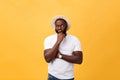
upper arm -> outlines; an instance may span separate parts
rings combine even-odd
[[[48,58],[49,55],[48,54],[50,50],[51,49],[45,49],[44,52],[44,57],[47,63],[48,62],[49,63],[50,62]]]
[[[45,54],[51,50],[51,48],[47,49],[45,49],[44,51],[44,55]]]
[[[83,60],[83,55],[82,51],[74,51],[73,53],[73,57],[74,55],[78,61],[79,64],[81,64]]]
[[[73,54],[74,56],[78,56],[79,57],[83,55],[82,52],[83,51],[74,51]]]

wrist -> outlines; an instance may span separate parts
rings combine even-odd
[[[56,44],[60,45],[60,41],[57,41]]]
[[[59,54],[58,58],[62,59],[62,54]]]

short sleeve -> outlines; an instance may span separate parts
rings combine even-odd
[[[74,45],[74,50],[72,51],[82,51],[81,44],[80,42],[76,37]]]
[[[44,41],[44,50],[47,49],[51,48],[50,39],[48,38],[47,37]]]

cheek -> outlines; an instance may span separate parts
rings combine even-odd
[[[66,28],[62,29],[65,31],[68,29]]]

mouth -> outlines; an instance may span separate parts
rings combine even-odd
[[[58,30],[58,33],[62,32],[62,30]]]

